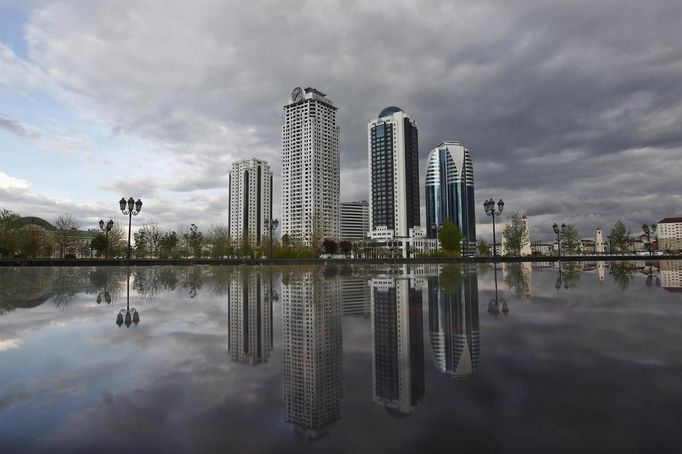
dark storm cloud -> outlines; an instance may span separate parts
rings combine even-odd
[[[682,152],[682,49],[679,30],[682,8],[678,1],[614,1],[583,1],[549,2],[312,2],[291,4],[287,2],[130,2],[100,3],[97,8],[83,7],[89,2],[49,2],[36,10],[26,31],[33,57],[61,82],[75,102],[93,109],[117,133],[142,137],[176,152],[177,158],[203,164],[185,169],[208,174],[206,178],[182,177],[172,189],[183,191],[225,186],[221,177],[231,160],[255,156],[270,160],[274,171],[279,172],[281,108],[296,85],[318,87],[336,103],[341,131],[342,199],[367,198],[366,125],[385,105],[399,105],[420,123],[421,174],[428,151],[444,139],[461,139],[472,152],[476,176],[477,207],[486,197],[504,198],[510,211],[528,212],[532,226],[558,221],[573,222],[586,237],[598,226],[605,228],[621,217],[632,227],[682,213],[682,187],[673,173]]]

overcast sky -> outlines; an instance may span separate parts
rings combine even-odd
[[[427,153],[442,140],[459,139],[470,149],[474,165],[479,236],[489,237],[490,226],[481,206],[486,198],[505,199],[505,212],[517,211],[528,214],[532,239],[550,239],[552,222],[575,223],[583,237],[593,236],[595,227],[609,228],[620,218],[634,231],[665,217],[682,215],[682,3],[678,0],[630,1],[365,1],[139,1],[0,1],[0,206],[52,221],[62,213],[74,214],[86,228],[107,217],[125,221],[117,207],[121,196],[142,198],[145,207],[135,223],[154,220],[167,229],[194,222],[203,230],[227,220],[227,171],[234,160],[251,157],[268,159],[275,173],[275,212],[279,214],[280,134],[282,108],[295,86],[315,86],[336,103],[341,134],[341,200],[368,199],[366,124],[388,105],[398,105],[418,122],[422,181]]]

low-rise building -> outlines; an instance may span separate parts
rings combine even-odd
[[[671,218],[665,218],[659,221],[657,227],[657,236],[659,249],[665,251],[682,251],[682,217],[673,217]]]

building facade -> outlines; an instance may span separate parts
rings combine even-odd
[[[258,246],[269,232],[265,224],[272,216],[272,174],[269,164],[265,161],[253,158],[238,161],[233,164],[229,174],[228,217],[228,225],[230,236],[233,240],[240,241],[247,237],[251,246]]]
[[[665,218],[658,222],[656,235],[658,240],[658,249],[664,251],[682,251],[682,217],[676,217],[674,218]]]
[[[427,167],[425,185],[426,215],[426,229],[428,238],[437,238],[438,232],[444,221],[448,220],[458,227],[462,235],[462,255],[474,256],[476,249],[474,182],[473,166],[469,151],[460,142],[452,141],[447,141],[440,144],[430,152],[427,161]]]
[[[359,201],[355,202],[341,202],[341,224],[340,239],[343,241],[360,241],[366,239],[369,231],[369,203],[366,201]]]
[[[408,237],[410,229],[420,225],[419,168],[418,143],[418,125],[400,108],[392,106],[382,110],[378,117],[368,122],[368,143],[369,187],[370,197],[369,204],[370,230],[384,229],[391,230],[395,237]]]
[[[288,235],[292,242],[306,246],[318,246],[326,238],[338,240],[340,236],[340,176],[339,131],[336,120],[337,109],[324,93],[310,87],[303,89],[298,87],[293,90],[289,103],[284,106],[284,115],[282,129],[282,235]]]
[[[383,405],[389,413],[396,415],[408,415],[421,399],[425,391],[422,304],[422,290],[412,285],[412,279],[384,276],[371,279],[371,320],[373,340],[373,395],[374,401]]]

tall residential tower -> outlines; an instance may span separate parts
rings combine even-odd
[[[426,207],[426,221],[427,237],[432,238],[437,238],[438,230],[445,220],[452,222],[462,233],[462,255],[474,255],[476,248],[474,182],[473,167],[469,151],[461,143],[454,141],[445,141],[432,150],[428,157],[425,185]]]
[[[369,202],[370,230],[386,229],[397,237],[409,237],[409,229],[420,225],[419,169],[418,144],[418,125],[400,108],[392,106],[382,110],[378,117],[368,122],[368,150],[370,198]]]
[[[308,246],[319,245],[324,238],[340,239],[340,178],[339,129],[336,122],[336,108],[324,93],[310,87],[303,89],[298,87],[293,90],[289,104],[285,105],[282,129],[282,235],[288,235],[292,241]]]
[[[265,161],[253,158],[234,162],[229,174],[228,219],[228,226],[231,238],[240,241],[246,234],[251,245],[256,246],[260,244],[267,231],[265,224],[266,219],[270,219],[272,215],[272,174],[269,164]]]

